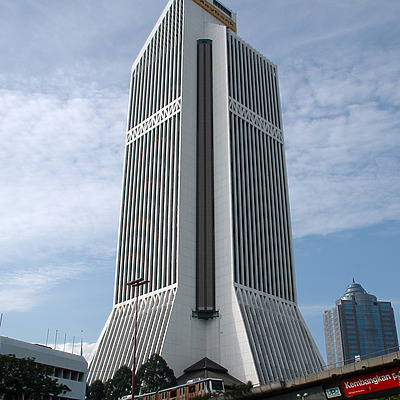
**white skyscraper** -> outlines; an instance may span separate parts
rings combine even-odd
[[[236,35],[236,15],[217,0],[170,0],[132,67],[118,250],[116,264],[114,307],[99,339],[90,364],[89,379],[108,379],[123,363],[132,367],[135,305],[133,290],[126,283],[140,277],[149,280],[150,284],[140,287],[139,298],[137,360],[138,366],[156,352],[163,356],[178,377],[185,368],[206,357],[227,368],[230,374],[241,380],[263,383],[307,374],[322,369],[322,359],[297,307],[285,158],[277,74],[276,66]]]

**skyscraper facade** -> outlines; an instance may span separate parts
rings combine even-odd
[[[353,362],[359,359],[374,357],[387,353],[398,350],[398,341],[393,309],[390,302],[377,301],[376,296],[367,293],[361,285],[353,281],[347,288],[343,296],[336,301],[336,305],[330,310],[324,311],[324,325],[327,359],[328,366],[334,367]]]
[[[236,15],[218,0],[170,0],[132,67],[119,237],[116,265],[114,307],[97,343],[90,365],[89,380],[109,378],[121,364],[133,365],[135,296],[128,282],[139,277],[151,281],[138,290],[138,308],[137,365],[143,363],[154,352],[161,354],[178,377],[189,366],[205,357],[227,368],[230,374],[241,380],[262,383],[306,374],[322,369],[321,357],[298,309],[296,293],[282,123],[276,66],[236,35]]]

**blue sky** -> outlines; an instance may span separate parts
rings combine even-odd
[[[125,126],[131,65],[167,1],[106,0],[0,0],[0,287],[0,312],[4,313],[0,335],[38,343],[54,343],[57,330],[57,347],[69,349],[83,337],[86,355],[91,351],[111,310],[120,201]],[[283,116],[293,228],[298,299],[301,310],[321,352],[325,358],[322,315],[343,293],[353,278],[381,300],[392,301],[400,325],[399,263],[400,252],[400,3],[396,0],[341,0],[331,1],[309,0],[225,0],[226,5],[238,13],[238,35],[278,65]]]

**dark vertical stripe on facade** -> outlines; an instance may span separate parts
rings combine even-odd
[[[196,310],[200,316],[207,316],[207,313],[215,311],[215,249],[214,216],[214,176],[213,153],[213,111],[212,68],[212,41],[208,39],[199,39],[198,43],[197,74],[197,199],[196,232],[197,236],[196,245]]]

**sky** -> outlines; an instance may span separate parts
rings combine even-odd
[[[167,0],[0,0],[0,311],[3,315],[0,335],[36,343],[47,344],[78,353],[82,340],[85,357],[90,354],[112,308],[116,248],[118,231],[125,131],[131,66],[165,5]],[[400,2],[396,0],[301,0],[225,0],[225,4],[237,13],[238,34],[278,66],[288,172],[298,300],[300,309],[322,355],[326,357],[322,321],[323,311],[332,307],[353,279],[380,300],[392,302],[398,326],[400,322],[399,260],[400,251]]]

